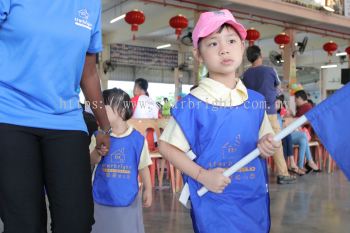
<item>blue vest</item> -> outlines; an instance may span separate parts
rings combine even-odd
[[[96,169],[93,185],[93,196],[96,203],[103,205],[121,207],[129,206],[137,196],[139,188],[138,183],[138,167],[144,143],[144,137],[137,131],[134,129],[130,135],[121,138],[111,137],[111,146],[108,154],[102,158]]]
[[[190,94],[177,103],[172,112],[174,118],[181,128],[192,150],[197,156],[194,162],[206,169],[212,169],[218,167],[228,168],[234,164],[257,147],[259,132],[264,116],[265,105],[263,96],[254,91],[248,90],[249,99],[242,105],[231,107],[225,107],[215,106],[202,101]],[[189,185],[192,210],[191,214],[195,233],[269,233],[270,223],[267,167],[265,160],[258,157],[231,177],[232,182],[226,188],[222,194],[208,193],[202,197],[197,196],[197,190],[203,186],[190,177],[184,175],[184,179]]]

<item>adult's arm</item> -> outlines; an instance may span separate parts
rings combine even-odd
[[[107,116],[101,92],[100,80],[97,73],[96,64],[96,58],[95,54],[91,54],[87,53],[84,66],[83,73],[80,85],[85,97],[89,104],[98,122],[101,129],[106,131],[110,128],[110,124]],[[96,138],[96,147],[100,149],[102,145],[109,149],[110,141],[109,135],[106,135],[99,133]]]

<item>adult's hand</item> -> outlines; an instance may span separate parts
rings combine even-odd
[[[96,137],[96,148],[99,154],[103,156],[107,154],[109,150],[110,146],[110,136],[111,135],[107,134],[98,133]]]
[[[81,87],[86,99],[90,104],[90,106],[99,124],[99,127],[104,130],[110,128],[110,124],[107,116],[106,111],[101,92],[100,81],[97,73],[96,66],[96,58],[95,54],[87,54],[86,57],[83,73],[81,81]],[[96,137],[96,148],[99,154],[104,155],[108,152],[110,145],[110,139],[108,133],[103,134],[100,131]]]

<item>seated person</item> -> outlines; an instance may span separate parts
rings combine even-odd
[[[299,175],[304,175],[306,170],[308,172],[312,170],[318,173],[319,169],[313,160],[310,149],[307,136],[305,132],[304,132],[299,129],[297,129],[288,136],[283,140],[283,148],[286,156],[288,156],[290,160],[290,171],[291,171]],[[282,128],[287,125],[282,125],[283,119],[281,113],[285,107],[283,101],[284,103],[284,96],[282,95],[277,97],[276,104],[276,108],[278,113],[278,117]],[[298,162],[298,167],[294,161],[293,150],[293,145],[299,145]],[[308,169],[304,169],[304,160],[306,155],[307,162],[306,167]]]

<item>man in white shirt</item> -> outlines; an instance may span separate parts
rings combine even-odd
[[[148,96],[147,88],[148,90],[148,81],[142,78],[135,79],[135,83],[133,91],[134,96],[131,100],[133,105],[134,112],[133,114],[133,118],[147,118],[158,119],[158,115],[159,111],[157,104]]]

